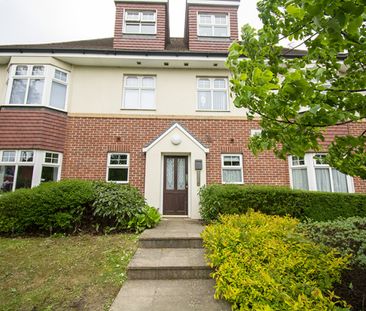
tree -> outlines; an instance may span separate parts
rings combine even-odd
[[[249,147],[254,153],[272,149],[278,157],[285,158],[288,154],[303,156],[308,150],[317,151],[321,150],[324,133],[329,126],[341,126],[360,121],[364,129],[358,136],[337,136],[328,148],[327,163],[344,173],[366,179],[366,154],[365,150],[366,140],[366,99],[364,95],[366,90],[366,0],[263,0],[258,2],[258,8],[263,27],[258,31],[248,25],[243,26],[241,41],[232,43],[226,64],[232,73],[231,90],[235,96],[235,106],[246,108],[248,117],[260,116],[261,134],[252,138]],[[293,49],[284,49],[280,45],[285,39],[299,43]],[[303,46],[305,50],[302,57],[296,57],[297,50]]]

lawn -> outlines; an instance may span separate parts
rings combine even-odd
[[[0,238],[0,310],[107,310],[116,296],[122,284],[126,279],[126,267],[137,247],[138,236],[133,234],[115,234],[117,235],[99,236],[85,235],[64,237]]]

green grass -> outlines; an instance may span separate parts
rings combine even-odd
[[[133,234],[118,234],[105,236],[96,236],[86,235],[65,237],[31,238],[0,238],[0,311],[14,310],[107,310],[116,296],[122,284],[126,279],[126,267],[137,247],[138,236]]]

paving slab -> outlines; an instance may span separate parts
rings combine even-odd
[[[124,285],[120,291],[111,308],[111,311],[143,311],[147,310],[152,311],[226,311],[232,310],[230,306],[227,302],[213,299],[214,293],[214,280],[128,280]]]
[[[139,248],[128,266],[127,272],[128,278],[133,279],[191,279],[204,278],[206,279],[210,277],[211,270],[208,266],[204,258],[204,249],[192,248],[185,249],[183,248]]]
[[[194,237],[199,238],[201,233],[204,228],[201,223],[201,222],[197,220],[176,218],[178,219],[171,218],[167,219],[162,219],[158,226],[152,229],[145,230],[140,236],[140,240],[156,238],[156,239],[163,238],[181,238]]]

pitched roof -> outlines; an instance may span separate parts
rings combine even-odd
[[[141,51],[126,50],[113,48],[113,37],[110,38],[106,38],[86,40],[51,43],[29,44],[0,45],[0,52],[55,52],[70,52],[83,53],[90,52],[114,54],[122,53],[137,54],[149,53],[160,54],[180,53],[189,54],[219,55],[224,57],[228,53],[209,51],[201,51],[203,52],[189,51],[185,38],[170,38],[164,51],[149,51],[148,49]],[[306,54],[306,51],[302,50],[295,50],[284,48],[283,51],[283,55],[290,58],[302,56]]]

